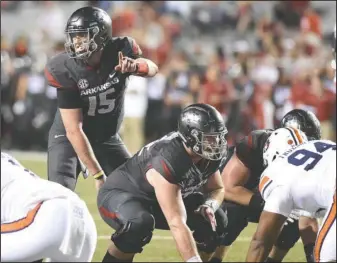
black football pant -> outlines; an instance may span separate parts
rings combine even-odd
[[[227,212],[228,223],[227,228],[227,233],[224,239],[222,239],[222,245],[226,246],[230,246],[237,238],[240,234],[243,229],[247,226],[249,222],[258,223],[259,216],[250,214],[249,209],[245,206],[240,205],[230,202],[224,202],[222,205],[222,209]],[[295,220],[294,223],[287,222],[289,223],[283,227],[281,232],[275,245],[280,249],[287,250],[293,247],[300,237],[298,222],[298,220]]]
[[[101,216],[106,223],[116,231],[111,238],[117,248],[125,253],[140,253],[145,245],[151,241],[153,229],[169,230],[169,227],[160,207],[156,201],[150,201],[136,195],[131,191],[127,191],[120,189],[105,189],[104,187],[100,189],[97,200],[99,209]],[[184,202],[187,213],[187,224],[192,231],[194,231],[193,235],[199,249],[207,253],[214,252],[217,246],[221,245],[221,240],[224,236],[227,223],[227,218],[226,214],[222,209],[218,209],[215,214],[217,222],[217,227],[216,232],[212,231],[210,224],[200,215],[195,213],[194,210],[205,201],[202,193],[195,193],[185,198]]]
[[[51,130],[49,134],[48,147],[48,180],[51,181],[56,182],[74,191],[79,173],[81,172],[81,167],[77,155],[70,142],[64,134],[56,133]],[[94,153],[99,163],[107,176],[131,156],[119,135],[116,135],[103,142],[91,142]]]

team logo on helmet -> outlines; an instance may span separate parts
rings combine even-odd
[[[80,90],[81,89],[85,89],[89,87],[89,84],[87,80],[85,79],[80,79],[77,84]]]

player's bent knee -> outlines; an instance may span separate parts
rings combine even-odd
[[[284,250],[288,250],[292,248],[300,238],[300,234],[298,224],[298,220],[295,220],[295,221],[286,225],[285,224],[279,236],[275,245],[278,248]]]
[[[238,237],[242,231],[248,224],[248,220],[243,217],[238,217],[236,221],[238,223],[236,224],[235,225],[233,221],[226,225],[226,232],[223,237],[219,240],[221,246],[225,246],[227,247],[232,245]]]
[[[122,228],[117,231],[112,235],[111,239],[114,243],[117,248],[122,252],[127,253],[142,253],[143,247],[151,241],[153,233],[155,222],[154,217],[149,213],[144,212],[140,216],[125,223]]]
[[[219,219],[219,224],[217,228],[217,231],[215,232],[210,229],[207,231],[208,228],[201,225],[194,231],[193,236],[196,242],[199,251],[201,251],[207,253],[211,253],[215,252],[217,247],[222,245],[223,241],[226,235],[226,229],[225,225],[221,227],[221,224],[226,222],[225,220],[222,222]]]
[[[193,236],[196,242],[198,250],[207,253],[213,253],[219,245],[218,238],[216,234],[215,233],[207,236],[207,237],[199,232],[198,231],[194,231]]]

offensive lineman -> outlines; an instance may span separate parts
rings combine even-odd
[[[42,258],[51,258],[52,261],[65,262],[91,262],[96,247],[97,239],[97,233],[94,221],[87,208],[86,204],[74,193],[68,189],[58,184],[40,178],[36,175],[23,167],[18,161],[9,155],[1,152],[1,262],[16,262],[20,261],[33,262],[42,262]]]
[[[112,25],[111,19],[105,11],[94,7],[84,7],[75,11],[68,20],[65,31],[66,35],[65,52],[56,55],[46,64],[45,75],[49,85],[57,89],[58,107],[53,124],[49,132],[48,151],[48,179],[58,183],[72,190],[75,189],[77,178],[81,168],[85,176],[91,175],[96,179],[96,187],[99,188],[105,180],[105,174],[108,174],[128,159],[130,155],[118,134],[124,113],[124,95],[128,78],[132,74],[144,77],[152,77],[157,73],[158,69],[154,63],[147,59],[141,58],[142,52],[135,40],[129,37],[112,37]]]
[[[102,262],[132,262],[135,254],[141,252],[146,244],[151,241],[153,229],[170,229],[182,258],[185,262],[198,262],[207,261],[224,235],[227,222],[226,214],[219,207],[223,200],[224,190],[218,169],[221,159],[227,154],[227,142],[225,138],[227,131],[220,113],[212,106],[205,104],[192,104],[184,109],[178,120],[178,132],[172,132],[160,139],[149,144],[144,147],[130,159],[110,174],[105,183],[99,191],[98,198],[98,207],[104,221],[116,231],[111,238],[112,242]],[[202,187],[205,189],[205,196],[196,192]],[[191,230],[195,232],[192,237]]]
[[[328,140],[317,140],[308,142],[305,134],[296,129],[286,129],[282,128],[273,132],[265,145],[263,155],[264,161],[267,167],[263,173],[260,180],[259,189],[265,201],[265,205],[259,221],[258,227],[250,245],[246,260],[249,262],[261,262],[265,260],[272,246],[275,242],[282,226],[285,220],[294,209],[307,211],[320,217],[323,211],[325,215],[318,234],[314,250],[315,262],[323,262],[336,261],[336,144]]]
[[[226,236],[223,240],[222,247],[218,248],[212,259],[212,262],[221,262],[225,255],[229,247],[236,239],[249,222],[253,222],[257,223],[264,206],[264,201],[258,190],[259,179],[264,169],[263,160],[263,148],[265,143],[273,130],[255,130],[234,146],[230,148],[228,156],[223,161],[220,168],[225,189],[225,200],[222,205],[223,210],[227,211],[228,223],[228,231]],[[313,250],[318,228],[317,220],[304,218],[297,220],[289,217],[272,251],[266,262],[280,262],[286,254],[295,244],[301,235],[303,242],[305,254],[308,262],[313,262]],[[281,127],[295,127],[301,129],[312,140],[321,138],[320,122],[312,112],[299,109],[294,109],[286,114],[281,121]]]

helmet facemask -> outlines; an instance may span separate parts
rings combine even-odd
[[[221,132],[207,133],[202,132],[195,129],[191,130],[191,134],[195,139],[195,144],[191,146],[192,150],[197,154],[208,160],[219,160],[223,158],[227,153],[227,142],[225,138],[226,133],[227,135],[227,130]]]
[[[284,124],[284,128],[295,128],[301,130],[301,128],[303,128],[298,120],[294,117],[293,118],[289,118]]]
[[[309,140],[317,140],[321,139],[321,132],[319,120],[317,118],[312,112],[296,109],[292,111],[291,111],[284,116],[281,121],[281,127],[286,128],[294,128],[300,130],[305,133]]]
[[[99,28],[96,26],[86,29],[77,29],[69,30],[65,32],[66,36],[66,39],[65,48],[68,54],[71,58],[84,59],[85,59],[89,58],[92,53],[96,50],[98,46],[95,40],[96,35],[99,33]]]

